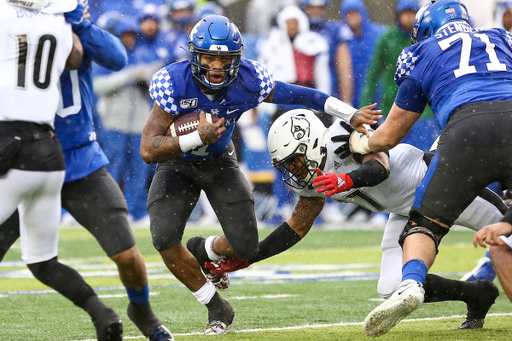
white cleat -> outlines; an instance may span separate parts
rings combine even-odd
[[[369,313],[363,323],[363,328],[366,334],[371,337],[377,337],[383,335],[421,305],[424,300],[424,290],[422,284],[413,280],[408,280],[403,282],[394,294],[388,299]]]

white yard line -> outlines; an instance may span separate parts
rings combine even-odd
[[[339,322],[341,323],[329,324],[322,324],[306,325],[277,328],[246,329],[244,330],[230,330],[229,334],[237,333],[258,332],[272,331],[293,330],[313,328],[322,328],[340,326],[347,326],[362,325],[364,322]],[[457,318],[463,318],[466,316],[458,315],[451,316],[446,316],[430,318],[406,319],[401,322],[418,322],[422,321],[443,320]],[[203,335],[203,332],[196,332],[192,333],[173,333],[174,336],[184,336]],[[496,313],[492,314],[487,314],[487,317],[494,316],[512,316],[512,313]],[[123,336],[123,340],[130,339],[137,339],[143,336]],[[76,341],[94,341],[97,339],[87,339],[85,340],[73,340]]]

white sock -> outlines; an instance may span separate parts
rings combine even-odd
[[[196,298],[199,302],[205,305],[209,303],[211,299],[214,295],[216,293],[216,289],[214,285],[213,285],[211,281],[207,280],[205,284],[197,291],[192,293]]]
[[[205,242],[205,249],[207,253],[210,260],[214,261],[218,261],[224,258],[223,256],[220,256],[213,251],[213,243],[217,236],[211,236],[207,238]]]

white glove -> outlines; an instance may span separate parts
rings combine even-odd
[[[356,131],[354,131],[351,135],[349,141],[350,149],[353,153],[360,154],[364,155],[365,154],[371,153],[372,151],[369,146],[369,139],[364,133],[360,133]]]

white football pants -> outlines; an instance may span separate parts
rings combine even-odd
[[[407,217],[391,213],[387,223],[385,229],[381,244],[382,253],[381,268],[377,289],[380,296],[386,299],[390,297],[398,287],[402,281],[402,267],[403,263],[402,256],[402,250],[398,242],[399,237],[409,218]],[[483,227],[500,221],[503,216],[497,208],[489,202],[479,197],[477,197],[462,213],[455,222],[455,225],[459,225],[477,231]]]
[[[57,256],[59,224],[61,212],[61,189],[64,181],[65,171],[44,172],[40,171],[24,171],[16,169],[11,169],[4,176],[0,177],[0,223],[5,222],[18,208],[20,216],[20,234],[22,258],[26,265],[46,261]]]

